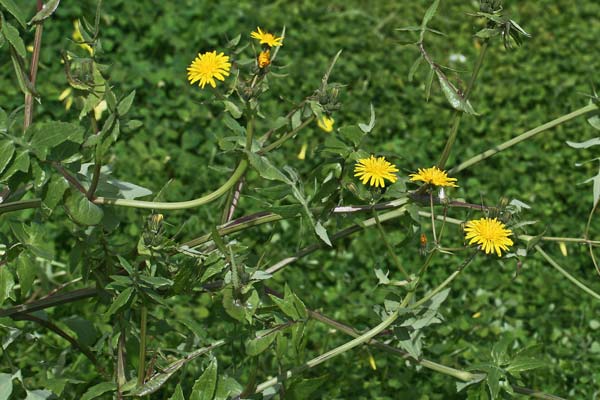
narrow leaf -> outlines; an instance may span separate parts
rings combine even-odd
[[[128,94],[125,98],[121,100],[117,106],[117,111],[119,116],[122,116],[126,114],[130,109],[133,103],[133,101],[135,97],[136,91],[134,90]]]
[[[171,397],[170,396],[169,400],[185,400],[185,398],[180,384],[178,384],[175,389],[175,391]]]
[[[595,145],[600,145],[600,137],[598,137],[582,142],[578,142],[566,141],[567,145],[574,148],[581,149],[585,149]]]
[[[0,5],[2,5],[9,13],[15,17],[15,18],[23,28],[27,28],[25,21],[25,13],[17,6],[13,0],[0,0]]]
[[[370,133],[374,127],[376,119],[375,116],[375,112],[373,104],[371,102],[370,107],[370,120],[368,125],[361,123],[358,124],[359,128],[366,134]]]
[[[109,309],[105,314],[106,317],[108,317],[116,312],[128,302],[133,292],[134,288],[132,287],[128,287],[120,293],[111,305]]]
[[[414,77],[415,74],[423,59],[421,56],[419,56],[412,65],[409,71],[408,76],[408,81],[411,82],[413,81]]]
[[[422,28],[425,28],[431,19],[432,19],[436,12],[440,2],[440,0],[435,0],[430,6],[427,10],[423,18],[422,23]]]
[[[438,75],[438,79],[443,92],[451,106],[455,109],[461,111],[465,112],[472,115],[477,115],[473,108],[468,100],[466,101],[453,84],[440,72],[436,70],[436,74]]]
[[[16,28],[7,21],[3,20],[2,23],[2,32],[5,38],[9,41],[12,46],[16,51],[22,58],[26,58],[26,51],[24,43],[21,37],[20,37],[18,29]]]
[[[8,140],[0,142],[0,174],[2,173],[11,160],[13,155],[15,151],[15,147],[13,141]]]
[[[56,10],[61,0],[51,0],[46,3],[43,7],[27,24],[32,24],[41,22],[51,16]]]
[[[212,400],[215,393],[217,382],[217,363],[216,358],[213,358],[208,366],[200,377],[195,383],[192,390],[189,400]]]
[[[112,382],[104,382],[93,386],[86,391],[81,398],[81,400],[91,400],[96,398],[105,393],[114,391],[117,389],[117,385]]]

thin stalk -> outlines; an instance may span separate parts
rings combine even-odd
[[[460,123],[463,113],[462,111],[456,110],[453,117],[449,135],[441,156],[437,165],[439,169],[443,170],[448,159],[453,146],[456,140]],[[484,40],[478,57],[463,97],[465,102],[467,101],[473,89],[476,80],[483,63],[484,58],[488,47],[488,40]]]
[[[21,210],[26,209],[37,208],[41,207],[42,199],[35,199],[25,200],[21,200],[3,204],[0,204],[0,215],[4,213]]]
[[[248,166],[248,160],[241,160],[236,169],[228,180],[220,187],[211,193],[202,197],[190,201],[174,202],[157,202],[123,199],[98,197],[92,201],[96,204],[130,207],[144,209],[167,210],[179,210],[197,207],[211,202],[226,194],[229,189],[235,185],[238,180],[245,172]]]
[[[588,218],[584,232],[584,237],[587,239],[589,235],[589,232],[593,218],[593,216],[600,202],[600,200],[596,201],[588,217]],[[600,275],[600,267],[597,262],[595,256],[592,245],[588,243],[588,247],[591,259],[597,273]]]
[[[592,103],[579,109],[548,122],[528,131],[493,148],[485,151],[475,156],[452,168],[448,172],[448,174],[455,174],[492,156],[513,146],[533,137],[547,130],[583,115],[598,110],[598,105]]]
[[[269,152],[277,148],[289,139],[296,135],[298,132],[309,124],[314,120],[314,116],[311,116],[294,129],[293,129],[269,145],[260,150],[257,154],[264,154]]]
[[[437,235],[436,232],[435,219],[433,205],[433,194],[430,190],[430,202],[431,218],[432,230],[433,240],[436,246],[438,245]]]
[[[543,251],[539,245],[537,245],[533,248],[538,252],[545,258],[548,263],[557,270],[570,281],[576,286],[582,290],[596,299],[600,301],[600,295],[585,285],[570,274],[565,270],[557,263],[548,254]]]
[[[94,168],[91,183],[86,195],[89,200],[93,200],[99,181],[101,170],[102,165],[102,161],[100,149],[102,147],[97,143],[94,158]],[[98,135],[99,133],[96,119],[93,111],[89,113],[90,117],[92,129],[95,135]]]
[[[411,282],[410,276],[407,272],[402,266],[394,250],[388,241],[386,233],[382,225],[377,212],[374,208],[373,210],[373,216],[381,238],[385,245],[387,249],[388,253],[391,257],[394,263],[404,276],[407,281]]]
[[[35,88],[36,81],[39,62],[39,56],[41,48],[42,35],[43,31],[43,22],[38,22],[36,27],[33,50],[30,68],[30,77],[31,87]],[[23,128],[25,132],[29,126],[30,126],[33,120],[33,95],[29,91],[25,94],[24,107],[24,121]],[[43,3],[42,0],[37,0],[37,12],[41,11],[43,7]]]
[[[140,344],[139,351],[138,374],[138,378],[137,382],[138,386],[144,385],[145,375],[145,369],[146,347],[147,319],[147,315],[148,311],[146,306],[142,306],[141,310],[140,323]]]
[[[102,368],[93,352],[86,346],[78,341],[52,322],[48,320],[45,320],[35,316],[27,314],[22,314],[12,318],[18,320],[25,320],[34,322],[50,330],[69,342],[72,346],[76,348],[88,358],[102,376],[107,377],[106,371]]]
[[[400,311],[405,307],[412,298],[414,292],[409,292],[404,299],[397,310],[391,314],[377,326],[352,340],[330,351],[320,355],[310,360],[301,366],[286,372],[281,376],[270,379],[260,384],[256,388],[255,393],[260,393],[282,381],[286,380],[300,373],[305,370],[316,366],[326,361],[369,341],[386,329],[398,318]]]

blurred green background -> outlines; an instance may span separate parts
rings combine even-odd
[[[116,177],[158,191],[171,179],[165,193],[166,200],[188,200],[208,192],[227,176],[222,167],[232,168],[236,158],[219,152],[215,137],[225,129],[220,107],[211,103],[209,94],[186,82],[186,68],[198,52],[223,49],[228,40],[240,34],[245,42],[257,25],[274,33],[286,26],[286,37],[273,71],[283,76],[271,79],[271,91],[263,97],[262,109],[269,119],[286,114],[292,105],[313,92],[337,50],[343,51],[330,80],[344,84],[340,98],[342,109],[334,114],[337,126],[369,121],[369,104],[373,103],[378,123],[362,148],[389,157],[404,174],[435,164],[445,143],[451,112],[438,86],[427,103],[424,96],[425,67],[409,83],[407,73],[418,54],[415,48],[402,43],[415,38],[395,28],[418,24],[430,1],[276,1],[269,3],[245,1],[146,1],[106,0],[102,6],[99,61],[109,66],[109,76],[119,93],[137,92],[131,116],[144,122],[142,128],[122,135],[111,164]],[[460,369],[482,359],[503,332],[512,332],[521,347],[536,345],[549,367],[523,375],[525,385],[573,399],[596,398],[600,389],[600,321],[598,301],[579,293],[536,254],[529,254],[516,278],[516,263],[481,257],[455,284],[442,310],[447,322],[428,330],[426,357]],[[532,36],[522,47],[507,52],[498,40],[492,44],[470,102],[481,116],[464,116],[457,143],[447,165],[451,166],[538,125],[583,106],[600,69],[600,1],[541,0],[533,2],[505,1],[504,9]],[[597,163],[575,164],[595,157],[594,148],[580,151],[567,146],[565,140],[580,142],[599,135],[582,117],[514,147],[456,176],[461,187],[450,194],[474,203],[497,204],[501,196],[518,199],[532,206],[520,218],[539,221],[526,232],[535,235],[581,237],[592,202],[592,184],[580,184],[597,172]],[[374,268],[393,269],[375,232],[368,231],[295,263],[278,276],[273,286],[279,290],[286,281],[308,306],[360,329],[377,324],[373,306],[383,301],[386,289],[377,289]],[[312,398],[395,399],[462,399],[467,395],[456,392],[454,379],[412,366],[399,359],[372,349],[377,369],[369,367],[367,351],[361,347],[306,373],[307,377],[327,376]],[[43,102],[37,106],[35,119],[75,120],[79,110],[67,110],[57,97],[67,86],[60,60],[61,49],[84,52],[70,41],[74,20],[84,16],[93,22],[96,1],[62,2],[53,18],[45,24],[38,83]],[[436,62],[456,69],[448,74],[452,80],[466,82],[479,48],[473,34],[483,27],[482,22],[466,14],[478,10],[478,1],[444,0],[430,26],[448,34],[444,37],[428,35],[427,48]],[[297,220],[245,232],[239,239],[250,246],[269,244],[266,260],[273,263],[317,239],[299,232]],[[279,166],[290,165],[307,175],[322,158],[317,149],[326,135],[314,125],[278,150]],[[174,306],[168,320],[196,318],[208,338],[219,338],[219,329],[233,329],[231,321],[222,321],[208,295]],[[220,203],[206,207],[165,214],[172,235],[186,222],[178,237],[188,240],[208,231],[220,218]],[[543,247],[575,275],[599,292],[600,282],[584,247],[569,245],[566,258],[554,244]],[[14,80],[9,56],[4,48],[0,54],[0,105],[9,111],[23,102]],[[347,337],[311,323],[307,360],[346,341]],[[134,247],[147,212],[121,209],[120,235]],[[430,284],[438,284],[457,263],[455,258],[439,256],[431,269]],[[264,205],[252,199],[255,190],[250,179],[236,217],[264,209]],[[40,362],[60,352],[43,341],[33,344]],[[64,257],[70,244],[63,231],[53,238],[58,257]],[[54,310],[56,317],[67,318],[75,312],[93,319],[93,309]],[[262,360],[258,381],[278,371],[275,362]],[[248,366],[237,360],[229,372],[244,383]],[[419,266],[418,248],[400,256],[405,264]],[[395,244],[402,239],[393,222],[386,227]],[[305,161],[296,157],[303,143],[309,144]],[[221,357],[235,357],[235,348],[224,348]],[[600,235],[599,223],[593,223],[592,238]],[[466,218],[467,213],[453,211],[451,217]],[[447,234],[459,237],[460,231],[452,227]],[[267,122],[261,122],[257,131],[266,131]],[[72,382],[65,393],[76,393]],[[34,42],[30,32],[26,44]]]

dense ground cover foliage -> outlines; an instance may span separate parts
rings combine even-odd
[[[408,175],[438,162],[455,112],[436,81],[427,102],[428,63],[410,71],[420,52],[413,43],[420,33],[397,28],[419,26],[431,2],[378,1],[282,2],[258,6],[255,2],[219,1],[136,2],[113,0],[102,3],[94,57],[117,99],[97,120],[101,130],[117,103],[120,108],[118,141],[109,144],[103,159],[113,178],[151,190],[163,202],[195,199],[219,187],[246,156],[251,160],[234,218],[267,211],[295,216],[228,235],[214,230],[222,222],[228,196],[193,209],[159,211],[102,205],[102,229],[81,226],[81,216],[70,193],[53,212],[26,209],[0,215],[4,263],[22,289],[24,278],[9,248],[16,238],[31,245],[31,291],[14,288],[3,296],[2,310],[39,299],[69,281],[61,291],[92,290],[82,300],[10,318],[2,314],[1,386],[13,382],[13,396],[75,399],[87,392],[110,398],[123,381],[138,381],[140,338],[145,336],[147,378],[197,349],[216,344],[214,351],[188,362],[150,398],[175,398],[178,383],[189,398],[193,386],[209,387],[218,374],[214,398],[243,390],[251,394],[260,383],[348,342],[351,338],[303,309],[315,310],[363,333],[383,321],[403,299],[405,288],[384,282],[405,280],[376,227],[326,245],[312,230],[322,220],[328,236],[373,216],[369,213],[331,214],[313,209],[369,203],[371,191],[352,175],[355,158],[380,155],[397,167],[399,180],[379,200],[392,201],[419,187]],[[461,370],[484,371],[491,353],[512,355],[524,349],[545,366],[511,378],[511,383],[568,398],[594,398],[600,390],[600,333],[599,300],[580,290],[534,249],[535,244],[591,289],[600,293],[600,283],[586,245],[580,242],[515,240],[514,250],[527,248],[527,256],[507,258],[478,255],[453,283],[446,299],[434,297],[428,324],[411,345],[401,341],[406,332],[397,327],[383,333],[395,348]],[[499,37],[492,38],[469,101],[478,115],[463,115],[457,140],[446,164],[447,170],[528,130],[587,105],[599,67],[600,2],[545,1],[504,3],[505,12],[531,35],[520,47],[505,49]],[[526,203],[511,223],[516,235],[583,238],[594,197],[592,182],[581,183],[598,173],[598,161],[575,165],[596,157],[598,147],[574,148],[564,142],[583,142],[599,135],[586,119],[580,116],[454,174],[459,188],[446,188],[451,200],[511,211]],[[476,385],[457,393],[457,379],[373,346],[359,346],[294,377],[271,395],[285,393],[286,398],[445,399],[488,396],[493,385]],[[65,65],[90,56],[90,49],[73,42],[74,21],[85,19],[94,25],[96,1],[63,2],[44,24],[37,85],[41,101],[35,104],[34,121],[71,121],[85,127],[85,138],[93,129],[77,98],[81,94],[65,76]],[[186,69],[199,53],[233,51],[241,71],[250,70],[261,45],[249,35],[258,26],[285,37],[269,70],[267,91],[260,94],[260,113],[250,125],[240,100],[234,96],[226,114],[208,84],[203,90],[187,81]],[[465,90],[484,40],[473,35],[487,26],[485,18],[468,15],[479,11],[479,2],[444,0],[428,26],[446,35],[426,34],[427,51],[450,80]],[[428,194],[424,206],[384,223],[387,239],[402,266],[416,275],[434,241],[428,216]],[[313,121],[267,156],[269,164],[244,151],[244,136],[252,126],[257,139],[276,126],[275,138],[300,122],[281,119],[321,87],[315,101],[335,120],[333,133],[326,133]],[[0,50],[0,107],[9,114],[24,102],[14,73],[8,42]],[[458,251],[459,256],[437,252],[421,282],[418,299],[445,280],[461,263],[467,253]],[[253,269],[263,270],[315,243],[323,247],[266,279]],[[170,257],[174,247],[207,234],[200,267],[194,257]],[[444,247],[463,247],[463,226],[446,223]],[[242,295],[232,278],[235,261],[254,279]],[[98,369],[83,350],[55,334],[43,321],[50,321],[90,350]],[[475,208],[452,208],[448,215],[459,222],[483,217]],[[33,45],[35,31],[22,29],[9,11],[2,9],[5,19],[20,30],[26,46]],[[93,142],[83,149],[85,163],[94,163]],[[593,219],[587,237],[599,240],[600,226]],[[276,339],[259,340],[269,328],[283,331]],[[217,279],[231,282],[231,288],[215,292]],[[18,2],[30,20],[35,13],[34,1],[27,7]],[[341,49],[326,85],[321,80]],[[235,73],[215,90],[232,88]],[[299,198],[311,198],[311,218]],[[77,76],[94,75],[83,62]],[[134,286],[139,300],[121,295]],[[148,265],[149,277],[139,278],[136,271]],[[213,264],[214,279],[200,279]],[[246,311],[232,307],[243,297]],[[140,320],[146,313],[148,322],[142,335]],[[285,301],[278,310],[277,294],[285,294]],[[34,227],[20,235],[19,223]],[[313,117],[307,105],[302,121]],[[239,45],[225,47],[240,34]],[[290,185],[306,196],[290,194]],[[351,139],[341,146],[334,138]],[[45,172],[59,176],[55,167]],[[261,310],[251,308],[260,299]]]

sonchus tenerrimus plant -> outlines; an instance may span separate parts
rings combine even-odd
[[[13,110],[0,109],[0,305],[3,363],[0,372],[0,398],[78,399],[142,397],[181,399],[270,398],[315,398],[321,378],[306,378],[310,369],[359,347],[368,347],[370,368],[378,368],[371,351],[384,350],[377,358],[398,357],[456,380],[458,390],[469,390],[469,398],[498,398],[516,393],[544,399],[561,398],[526,386],[531,370],[547,366],[543,355],[535,354],[507,331],[488,352],[482,351],[479,363],[458,368],[427,359],[424,353],[434,344],[427,340],[427,334],[445,321],[445,301],[475,259],[492,268],[497,261],[539,256],[584,294],[600,302],[600,295],[568,271],[542,249],[546,242],[586,244],[598,273],[594,252],[600,241],[588,237],[600,195],[598,175],[593,180],[593,204],[584,237],[553,237],[524,234],[531,224],[521,219],[528,206],[515,199],[499,199],[497,206],[484,206],[479,199],[460,199],[463,173],[494,155],[577,117],[587,116],[591,125],[598,129],[598,97],[593,95],[589,104],[488,149],[448,169],[447,164],[459,134],[461,118],[479,118],[470,100],[486,55],[500,44],[513,51],[529,34],[507,14],[500,0],[484,1],[470,14],[486,26],[475,33],[479,54],[464,84],[427,49],[429,36],[445,34],[434,27],[440,1],[432,2],[419,24],[399,29],[410,36],[418,57],[409,71],[409,81],[426,69],[425,98],[430,99],[436,79],[446,105],[453,110],[445,145],[438,159],[415,165],[384,149],[372,147],[369,138],[377,128],[376,109],[371,105],[367,122],[339,121],[340,93],[345,86],[331,81],[336,64],[343,63],[343,51],[333,52],[314,91],[285,101],[289,110],[277,116],[262,101],[279,97],[272,85],[286,69],[277,56],[294,49],[295,37],[282,26],[245,27],[244,33],[214,47],[201,42],[190,44],[187,80],[199,98],[197,107],[218,106],[225,130],[215,133],[218,153],[231,166],[214,189],[190,188],[194,198],[163,202],[168,184],[152,197],[152,190],[121,180],[113,170],[115,145],[143,125],[132,117],[136,92],[122,92],[109,73],[110,54],[102,49],[104,21],[99,0],[94,21],[79,19],[67,46],[56,58],[63,61],[65,85],[59,99],[79,111],[71,122],[35,116],[36,104],[45,100],[35,83],[48,77],[38,65],[45,32],[53,30],[61,5],[58,0],[37,1],[35,14],[24,1],[0,0],[0,47],[11,60],[15,81],[24,96],[23,105]],[[390,267],[375,269],[373,286],[386,285],[387,299],[373,307],[379,323],[361,330],[309,308],[283,273],[301,259],[319,251],[329,258],[342,239],[371,228],[376,231]],[[295,220],[306,247],[299,241],[295,252],[277,260],[275,250],[283,228]],[[330,350],[311,342],[309,336],[321,324],[353,338]],[[184,238],[189,232],[168,222],[172,211],[205,218],[210,229]],[[14,357],[32,341],[58,364],[44,360],[45,374],[37,373],[34,359],[16,362]],[[307,162],[307,154],[321,154],[308,176],[280,161],[296,157]],[[127,241],[124,208],[137,210],[139,241]],[[447,268],[447,278],[432,286],[427,274],[436,263]],[[250,247],[244,239],[268,225],[268,241]],[[308,129],[320,128],[318,147],[311,148],[305,136]],[[205,324],[200,316],[209,310],[219,316],[219,325]],[[597,138],[569,145],[584,149],[600,143]],[[206,171],[208,156],[197,154],[198,171]],[[246,200],[261,207],[249,214],[239,205]],[[32,31],[35,37],[29,53],[23,39]],[[401,229],[407,239],[397,244],[392,231]],[[86,315],[85,300],[96,312]],[[73,316],[61,320],[64,309]]]

